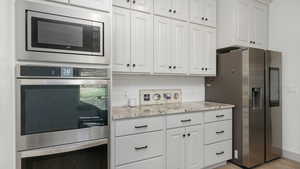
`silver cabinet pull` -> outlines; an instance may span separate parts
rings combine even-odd
[[[191,119],[187,119],[185,120],[181,120],[182,123],[187,122],[191,122],[193,120]]]
[[[216,132],[216,134],[223,134],[225,132],[223,131],[220,131]]]
[[[226,115],[217,115],[216,118],[221,118],[225,116]]]
[[[135,147],[135,150],[141,150],[149,148],[148,147],[146,144],[145,146],[139,147]]]
[[[225,153],[223,150],[222,152],[216,153],[216,155],[221,155]]]
[[[136,129],[145,128],[149,127],[147,126],[149,125],[141,125],[139,126],[135,126]]]

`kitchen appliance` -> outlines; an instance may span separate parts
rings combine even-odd
[[[282,117],[281,80],[282,76],[281,53],[279,52],[251,48],[237,49],[218,53],[218,63],[217,65],[218,72],[216,77],[206,77],[206,100],[211,101],[227,103],[235,105],[233,116],[233,162],[244,167],[250,168],[271,160],[281,157],[282,151]]]
[[[16,18],[16,51],[18,60],[31,61],[64,62],[79,63],[102,64],[109,64],[111,51],[110,53],[111,44],[110,42],[111,36],[110,17],[108,13],[90,10],[67,5],[44,1],[29,0],[29,1],[17,1]]]
[[[54,67],[31,65],[19,65],[17,68],[16,93],[17,113],[17,150],[20,151],[47,147],[93,140],[108,138],[109,97],[110,75],[108,69],[94,68],[68,67]]]

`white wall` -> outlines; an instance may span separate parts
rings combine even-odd
[[[12,68],[14,58],[13,51],[13,4],[14,0],[0,0],[0,92],[1,90],[0,97],[0,169],[13,169],[14,167],[14,122],[13,99],[13,72],[13,66]]]
[[[300,83],[300,19],[300,0],[274,0],[270,7],[270,36],[269,43],[270,49],[282,51],[283,53],[283,146],[284,150],[293,153],[300,154],[300,97],[299,93]]]
[[[204,83],[204,77],[191,77],[169,76],[161,76],[139,75],[113,75],[112,106],[125,106],[128,102],[128,98],[136,98],[139,102],[139,90],[142,89],[182,89],[183,96],[182,99],[184,102],[193,101],[203,101],[205,96]]]

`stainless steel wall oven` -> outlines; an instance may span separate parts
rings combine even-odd
[[[16,27],[17,56],[19,60],[58,62],[85,63],[98,64],[109,64],[110,56],[110,37],[111,33],[110,26],[110,17],[107,13],[78,8],[49,2],[32,1],[19,1],[17,4]]]
[[[109,95],[109,91],[110,77],[108,69],[68,67],[52,67],[23,65],[19,65],[17,72],[17,87],[16,91],[17,95],[17,147],[18,151],[34,149],[92,140],[108,138]]]

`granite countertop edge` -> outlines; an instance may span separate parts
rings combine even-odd
[[[155,105],[139,106],[131,108],[126,106],[120,107],[113,107],[112,110],[112,120],[114,121],[128,119],[133,119],[151,117],[163,116],[188,113],[193,113],[207,111],[221,110],[226,109],[230,109],[235,107],[234,105],[221,103],[209,102],[183,102],[185,103],[171,104]]]

